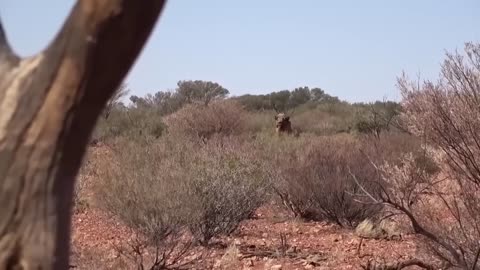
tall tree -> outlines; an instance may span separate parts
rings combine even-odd
[[[16,55],[8,44],[6,33],[0,22],[0,222],[0,269],[68,269],[69,264],[71,211],[74,183],[93,129],[107,102],[121,83],[148,39],[166,0],[78,0],[61,29],[49,46],[37,55],[23,59]]]
[[[311,100],[311,93],[309,87],[297,87],[299,88],[295,88],[291,93],[290,98],[290,104],[292,107],[296,107],[304,104]]]
[[[311,90],[311,99],[316,102],[322,101],[325,97],[326,95],[325,91],[320,88],[314,88],[312,89]]]
[[[191,103],[196,101],[204,103],[207,106],[212,100],[225,98],[229,93],[229,91],[217,83],[215,82],[196,80],[194,81],[190,80],[188,81],[179,81],[178,84],[177,93],[184,98],[186,103]]]
[[[278,110],[285,111],[289,109],[290,107],[290,98],[291,94],[289,90],[281,90],[283,91],[273,92],[268,95],[272,106],[275,106]]]

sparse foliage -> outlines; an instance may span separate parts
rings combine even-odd
[[[99,160],[98,173],[103,180],[97,184],[97,198],[100,204],[112,213],[123,219],[126,223],[152,237],[159,237],[166,233],[181,232],[182,228],[190,230],[197,242],[206,245],[212,237],[232,233],[241,221],[250,217],[254,210],[264,202],[267,186],[266,175],[263,171],[262,161],[255,158],[255,149],[241,140],[214,138],[206,144],[199,144],[173,136],[167,136],[144,144],[123,139],[112,145],[113,149],[117,149],[115,156],[118,161],[113,163],[109,160]]]
[[[150,239],[143,237],[138,234],[125,245],[116,247],[117,252],[131,263],[132,263],[136,270],[156,270],[179,269],[188,269],[187,267],[192,265],[193,261],[184,259],[191,250],[191,242],[179,241],[177,234],[171,231],[164,232],[162,234]]]
[[[442,66],[441,79],[436,83],[427,81],[422,84],[418,82],[410,82],[405,75],[399,79],[399,86],[402,92],[404,112],[402,116],[410,131],[424,140],[424,154],[437,164],[439,171],[427,172],[424,168],[417,166],[417,162],[411,153],[403,155],[402,163],[394,165],[388,162],[377,166],[381,178],[377,181],[383,188],[378,197],[372,196],[374,201],[387,205],[406,216],[415,232],[423,237],[427,246],[433,255],[442,261],[445,267],[464,269],[480,269],[478,261],[480,234],[479,226],[480,222],[480,176],[479,165],[480,147],[478,143],[480,128],[480,102],[477,97],[480,93],[480,45],[471,43],[465,45],[466,58],[458,53],[448,55]]]
[[[356,194],[358,188],[351,176],[349,170],[354,171],[365,185],[369,185],[369,180],[375,175],[375,171],[361,155],[358,151],[358,144],[354,139],[346,137],[315,138],[305,137],[298,140],[277,142],[271,149],[272,164],[270,169],[275,176],[273,185],[276,192],[281,198],[285,206],[297,216],[312,220],[326,220],[344,226],[355,226],[359,222],[378,213],[382,207],[368,205],[358,201],[349,194]]]
[[[266,202],[268,187],[268,176],[264,171],[264,161],[257,158],[255,149],[252,145],[243,143],[235,139],[224,139],[220,137],[208,142],[207,146],[198,150],[197,155],[194,155],[195,161],[190,168],[192,177],[185,188],[188,192],[191,212],[193,220],[190,224],[190,229],[200,243],[204,245],[208,243],[210,239],[220,234],[227,235],[231,234],[243,220],[250,218],[256,209]]]
[[[387,102],[378,102],[371,104],[367,105],[366,112],[361,113],[359,119],[355,122],[355,127],[358,132],[366,134],[370,134],[374,136],[378,139],[382,132],[387,132],[393,128],[401,129],[401,131],[405,131],[399,122],[399,117],[400,111],[399,104],[391,102]]]

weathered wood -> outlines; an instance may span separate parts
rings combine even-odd
[[[0,23],[0,253],[0,269],[68,269],[72,199],[74,182],[95,124],[107,101],[121,82],[140,53],[154,26],[166,0],[78,0],[58,34],[47,48],[35,56],[23,59],[15,55],[10,48],[3,28]]]

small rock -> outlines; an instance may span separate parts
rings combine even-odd
[[[251,259],[247,261],[245,265],[248,267],[253,267],[254,265],[254,263],[252,259]]]
[[[270,267],[270,270],[281,270],[282,269],[282,265],[274,265]]]

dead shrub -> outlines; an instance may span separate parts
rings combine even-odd
[[[124,258],[128,260],[132,266],[139,270],[155,270],[178,269],[188,269],[187,267],[192,266],[195,260],[201,258],[198,256],[190,256],[193,257],[187,260],[185,258],[191,247],[191,242],[187,242],[183,241],[183,245],[179,246],[180,241],[177,240],[178,235],[174,234],[164,235],[160,237],[147,239],[144,237],[138,235],[128,241],[127,245],[119,246],[116,247],[116,251]]]
[[[222,100],[218,101],[213,101],[207,105],[201,104],[188,104],[174,114],[165,117],[165,121],[168,127],[168,132],[176,136],[184,136],[206,140],[217,134],[227,136],[240,134],[246,130],[246,112],[238,102],[231,100]]]
[[[409,221],[413,230],[425,239],[426,249],[432,255],[443,263],[442,269],[448,268],[463,269],[479,269],[480,211],[480,99],[480,44],[467,43],[465,47],[466,57],[457,53],[448,55],[443,64],[440,80],[436,83],[427,81],[422,84],[418,82],[412,82],[405,76],[399,79],[399,84],[403,97],[402,103],[404,110],[402,117],[411,132],[426,141],[422,146],[426,156],[439,168],[435,173],[427,172],[425,168],[418,166],[418,162],[412,153],[403,155],[401,164],[384,163],[377,166],[381,177],[378,182],[382,187],[382,193],[370,196],[374,202],[384,204],[404,215]],[[441,267],[428,265],[423,268],[438,269]]]
[[[71,262],[69,268],[79,270],[89,270],[93,269],[102,270],[110,270],[114,269],[119,270],[131,270],[132,266],[126,261],[121,258],[111,258],[107,252],[93,248],[77,246],[74,244],[70,253],[70,260]]]

